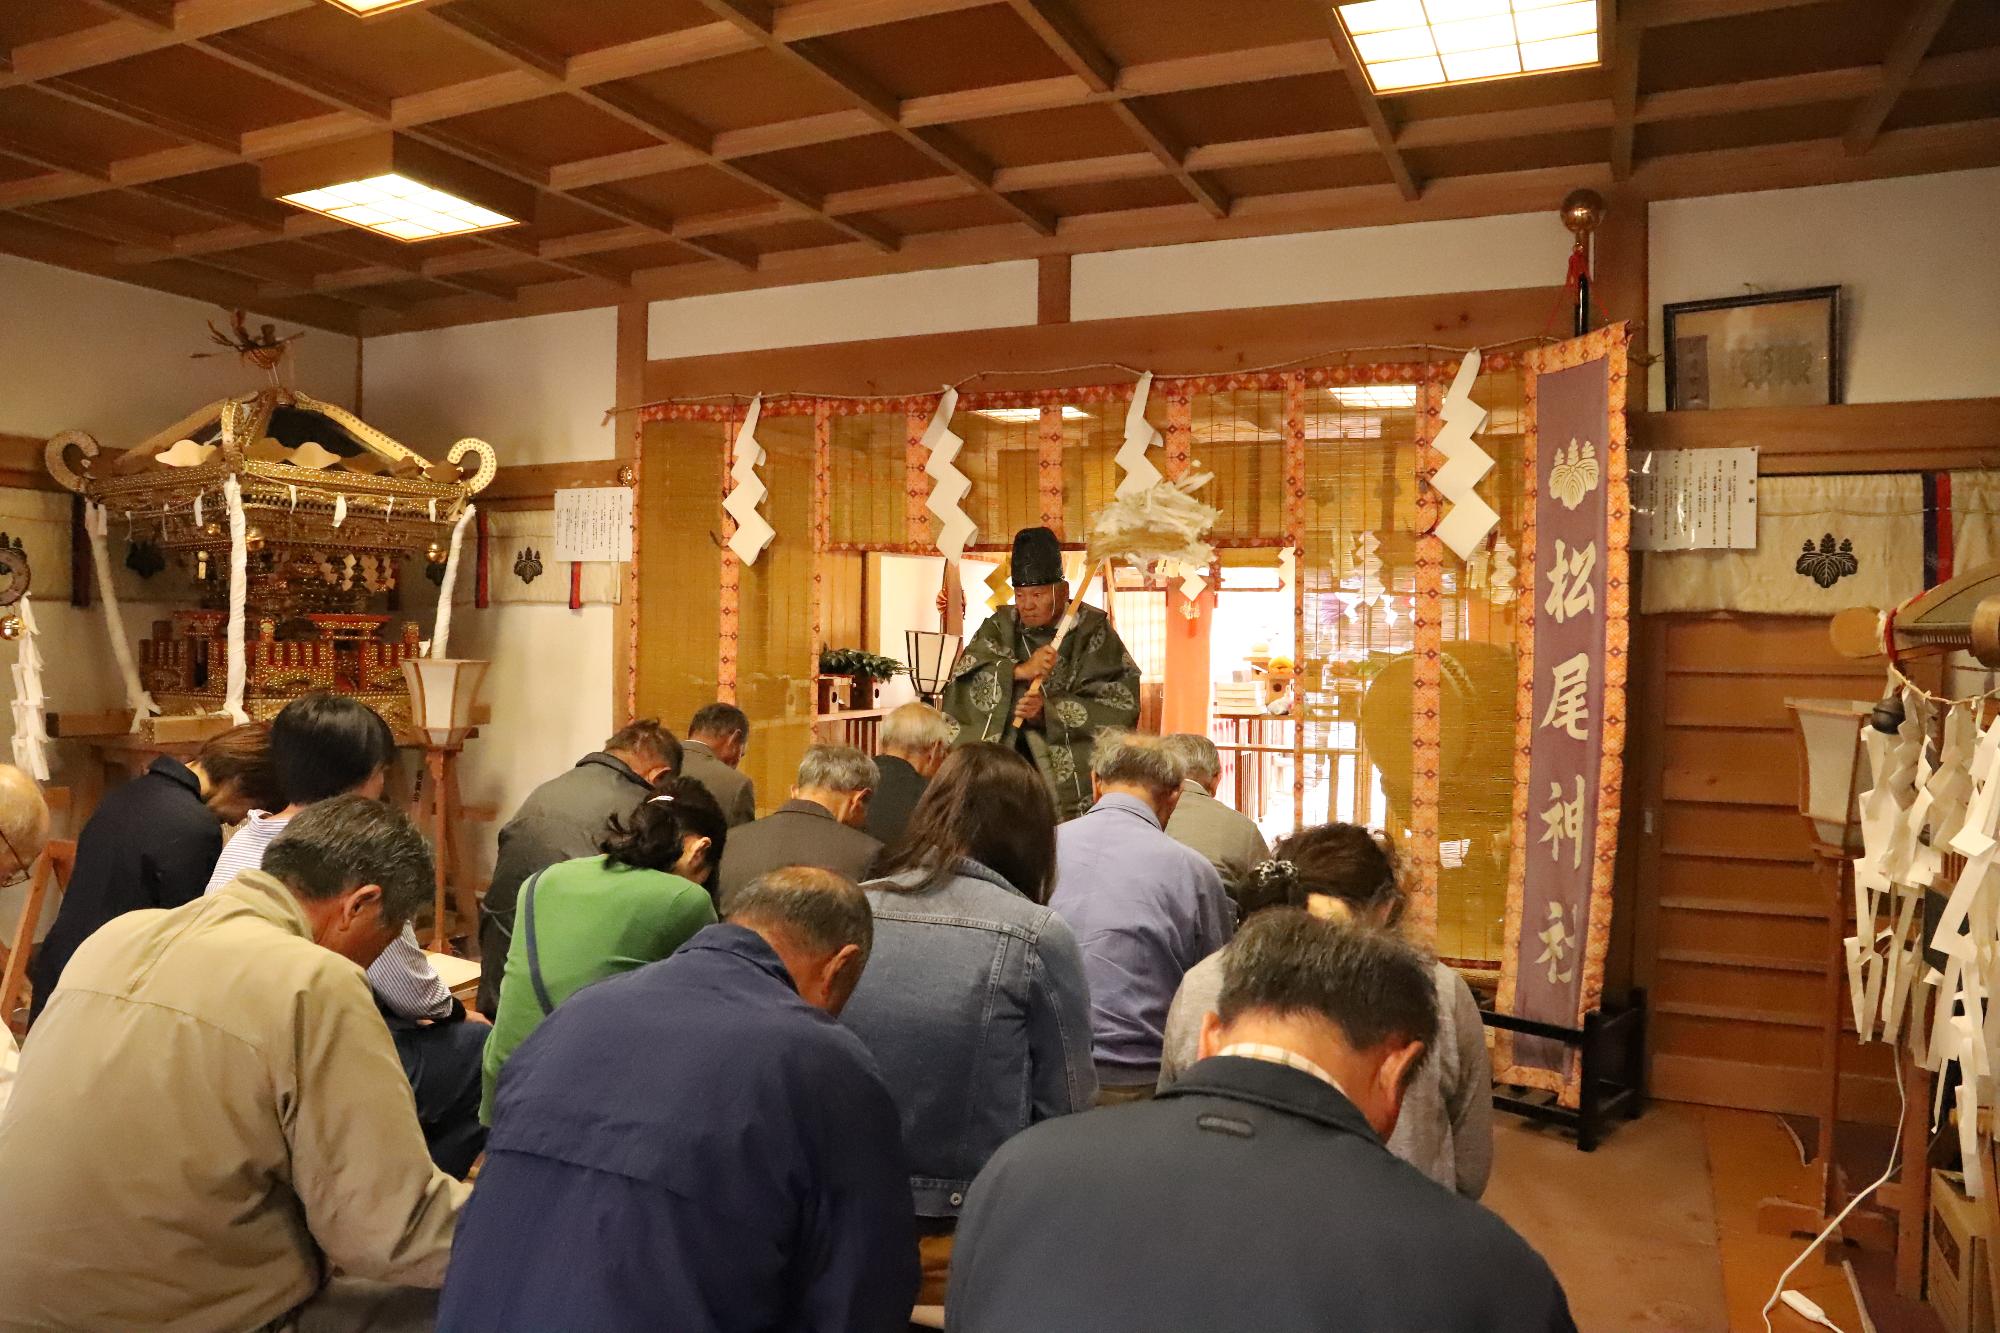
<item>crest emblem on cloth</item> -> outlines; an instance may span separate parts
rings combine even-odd
[[[1559,445],[1554,449],[1548,481],[1550,491],[1568,510],[1575,510],[1600,483],[1600,470],[1595,443],[1585,440],[1580,442],[1573,438],[1566,451]]]
[[[1821,589],[1831,589],[1840,579],[1858,573],[1858,559],[1854,553],[1851,539],[1836,540],[1830,532],[1822,537],[1817,545],[1809,538],[1805,539],[1795,565],[1796,573],[1811,578]]]

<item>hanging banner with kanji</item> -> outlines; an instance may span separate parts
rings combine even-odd
[[[1628,559],[1629,531],[1626,422],[1627,326],[1621,324],[1529,353],[1525,359],[1526,470],[1519,601],[1514,818],[1498,1011],[1573,1029],[1600,1003],[1609,933],[1621,793],[1629,604]],[[1576,1049],[1554,1040],[1501,1033],[1495,1059],[1501,1081],[1557,1092],[1566,1106],[1578,1105],[1579,1071]]]

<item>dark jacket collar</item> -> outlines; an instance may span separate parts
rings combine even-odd
[[[651,786],[643,777],[623,761],[606,752],[592,752],[578,761],[575,767],[580,768],[594,765],[609,769],[618,775],[633,783],[650,790]]]
[[[768,942],[756,932],[745,927],[726,923],[719,923],[702,929],[678,951],[683,953],[712,952],[739,958],[776,979],[796,995],[797,987],[787,968]]]
[[[1179,1096],[1216,1096],[1261,1106],[1300,1117],[1340,1131],[1358,1134],[1378,1143],[1382,1142],[1356,1106],[1336,1089],[1310,1074],[1274,1062],[1235,1056],[1216,1056],[1198,1062],[1167,1088],[1156,1094],[1161,1099]]]
[[[873,756],[883,777],[887,778],[891,770],[907,771],[911,776],[918,776],[912,764],[898,756],[883,752]]]
[[[813,800],[793,799],[783,803],[775,813],[780,814],[789,813],[806,814],[829,820],[835,820],[833,813]]]
[[[178,760],[166,755],[160,755],[153,760],[147,769],[148,774],[160,776],[186,788],[200,798],[200,781],[190,768]]]

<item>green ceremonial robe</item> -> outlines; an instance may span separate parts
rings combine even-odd
[[[1054,639],[1055,627],[1024,629],[1011,607],[990,616],[965,646],[940,705],[956,726],[955,741],[991,741],[1024,746],[1051,792],[1059,819],[1073,818],[1091,805],[1090,765],[1094,739],[1100,728],[1132,729],[1138,721],[1140,670],[1102,610],[1085,604],[1044,685],[1043,726],[1009,734],[1014,706],[1029,684],[1012,680],[1012,670]]]

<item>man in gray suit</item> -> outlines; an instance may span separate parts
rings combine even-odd
[[[730,893],[768,871],[800,865],[831,870],[858,882],[869,876],[883,845],[864,831],[871,796],[880,780],[876,763],[860,750],[850,746],[814,745],[805,753],[789,800],[775,812],[730,833],[717,878],[718,901],[727,902]]]
[[[1232,899],[1236,898],[1254,866],[1270,857],[1267,841],[1253,821],[1214,797],[1221,775],[1220,755],[1209,737],[1182,732],[1165,738],[1166,747],[1181,761],[1186,772],[1181,798],[1165,830],[1172,838],[1206,857],[1215,867]]]
[[[680,774],[698,780],[715,798],[731,828],[756,819],[753,781],[738,770],[749,742],[749,722],[746,714],[735,705],[718,702],[701,707],[691,719]]]

